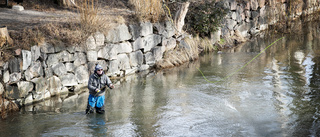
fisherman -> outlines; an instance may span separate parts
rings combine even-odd
[[[88,85],[89,93],[87,108],[86,110],[86,114],[95,112],[94,111],[95,108],[96,112],[97,113],[102,114],[106,111],[104,109],[105,95],[106,87],[108,87],[113,90],[114,86],[108,77],[104,74],[103,69],[101,65],[97,64],[95,67],[94,73],[89,77]]]

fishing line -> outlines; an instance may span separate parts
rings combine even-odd
[[[234,72],[221,79],[217,81],[209,81],[205,76],[201,70],[197,67],[196,67],[198,70],[202,75],[205,80],[210,83],[216,83],[224,80],[230,77],[241,70],[249,64],[255,59],[259,56],[267,49],[273,45],[275,43],[280,40],[284,38],[285,37],[282,37],[278,39],[269,45],[258,54],[256,56],[243,66]]]

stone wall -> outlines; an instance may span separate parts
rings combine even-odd
[[[30,104],[57,95],[67,94],[71,91],[77,93],[88,90],[86,88],[89,76],[94,70],[95,64],[99,64],[103,66],[108,76],[123,76],[146,70],[154,66],[156,62],[162,58],[164,52],[174,49],[181,39],[175,39],[175,31],[170,22],[151,24],[153,23],[147,22],[146,23],[127,25],[122,24],[109,31],[107,35],[97,32],[91,36],[82,44],[74,46],[56,45],[45,43],[41,45],[32,46],[30,50],[16,50],[16,54],[14,58],[7,62],[2,64],[0,68],[1,83],[0,86],[0,94],[3,94],[5,98],[15,100],[22,105]]]
[[[278,23],[290,20],[299,19],[299,17],[308,15],[319,11],[320,7],[320,1],[318,0],[271,0],[219,0],[223,3],[224,7],[230,9],[230,11],[225,18],[222,24],[224,24],[218,32],[217,30],[218,35],[213,34],[213,41],[220,41],[220,33],[223,38],[229,38],[237,40],[243,42],[242,38],[249,38],[260,32],[268,29],[272,25],[276,25]]]

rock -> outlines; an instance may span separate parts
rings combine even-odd
[[[236,10],[237,6],[237,2],[235,0],[231,0],[230,3],[230,10],[232,11]]]
[[[69,93],[69,91],[67,87],[62,87],[60,94],[60,95],[64,95]]]
[[[73,86],[78,84],[76,78],[74,74],[68,73],[67,74],[60,77],[59,77],[63,86],[65,87],[68,86]]]
[[[12,8],[13,10],[18,11],[23,11],[24,9],[24,7],[20,5],[13,5]]]
[[[257,3],[258,1],[258,6],[261,8],[265,6],[266,0],[258,0]]]
[[[5,97],[8,99],[19,99],[20,98],[19,95],[20,94],[19,91],[18,86],[16,84],[12,84],[12,85],[7,84],[6,86]]]
[[[210,38],[212,43],[215,43],[220,41],[221,33],[221,29],[219,26],[218,30],[217,30],[214,32],[212,32]]]
[[[129,54],[130,64],[131,67],[140,66],[143,64],[143,53],[139,50],[134,52],[133,52]]]
[[[138,68],[139,71],[143,71],[148,70],[150,66],[148,65],[143,65]]]
[[[15,83],[19,81],[20,81],[21,77],[21,73],[18,73],[14,72],[16,73],[11,73],[9,77],[9,82],[10,84]]]
[[[144,42],[143,38],[139,37],[139,38],[135,40],[132,44],[133,48],[133,52],[134,51],[140,50],[144,48]]]
[[[19,58],[16,57],[12,59],[9,61],[9,72],[12,73],[16,72],[20,72],[22,67],[22,60]]]
[[[65,44],[61,42],[57,43],[56,43],[54,47],[55,51],[55,53],[57,53],[63,51],[67,49]]]
[[[22,69],[25,70],[29,67],[32,61],[32,57],[31,52],[32,51],[22,50],[22,59],[23,63],[22,61],[23,66],[22,64]]]
[[[73,55],[68,52],[64,50],[61,52],[60,52],[58,56],[59,56],[60,61],[58,62],[69,62],[74,61]]]
[[[19,93],[19,97],[22,98],[26,97],[29,93],[30,92],[34,89],[34,86],[32,82],[22,81],[21,81],[17,83],[18,89],[20,91]]]
[[[50,54],[47,59],[46,61],[46,65],[50,67],[51,66],[58,64],[60,59],[61,58],[59,54]]]
[[[78,83],[88,83],[89,74],[88,72],[88,68],[82,65],[78,67],[77,67],[74,73],[75,73],[75,77]]]
[[[143,56],[145,56],[146,64],[152,66],[155,64],[155,59],[152,53],[153,52],[148,52]]]
[[[128,30],[128,27],[124,24],[122,24],[113,29],[109,31],[107,37],[106,35],[106,40],[107,42],[116,43],[127,40],[131,39],[132,37]]]
[[[39,77],[40,78],[35,78],[31,80],[31,81],[36,84],[34,92],[40,94],[44,94],[47,88],[47,80],[45,78]]]
[[[53,71],[52,67],[48,67],[50,68],[45,68],[44,72],[45,74],[45,78],[48,78],[53,76]]]
[[[50,93],[52,96],[57,95],[59,95],[61,91],[62,85],[61,81],[58,77],[54,76],[51,77],[47,79],[48,89]]]
[[[107,75],[111,75],[112,76],[120,74],[119,63],[119,61],[117,60],[113,60],[109,61],[109,63],[108,67],[109,67]]]
[[[118,52],[115,44],[109,44],[111,45],[107,45],[98,51],[98,59],[113,60],[117,59],[117,56]]]
[[[0,83],[0,94],[1,96],[4,92],[4,85],[3,87],[2,83]]]
[[[164,36],[164,34],[168,34],[167,33],[165,29],[165,24],[163,23],[156,22],[158,23],[154,23],[153,26],[153,33],[156,34]]]
[[[251,13],[251,17],[254,19],[259,17],[260,16],[259,12],[255,11],[252,11]]]
[[[54,48],[51,44],[47,43],[42,43],[44,44],[39,45],[40,47],[40,51],[43,53],[47,53],[45,54],[50,53],[55,53],[55,49]]]
[[[126,54],[119,54],[118,56],[119,66],[120,71],[121,70],[125,70],[130,69],[130,65],[129,58]]]
[[[28,93],[28,95],[23,99],[22,104],[25,105],[29,105],[33,103],[33,98],[32,93]]]
[[[117,49],[117,53],[119,54],[124,53],[131,53],[133,51],[132,48],[131,43],[129,42],[126,42],[122,43],[116,44],[113,46]]]
[[[136,24],[131,24],[133,25],[129,25],[130,33],[132,36],[132,40],[135,40],[140,37],[141,30],[141,26]]]
[[[239,30],[235,30],[235,39],[238,43],[242,43],[246,41],[246,39],[244,38]]]
[[[8,83],[10,79],[10,74],[8,70],[4,72],[3,77],[3,81],[4,83]]]
[[[250,1],[251,3],[251,10],[255,11],[256,10],[257,10],[259,5],[258,4],[257,0],[252,0]]]
[[[148,22],[144,22],[146,23],[142,23],[140,24],[141,28],[141,32],[140,36],[144,37],[145,36],[153,34],[153,27],[152,23]]]
[[[31,80],[33,78],[43,76],[44,73],[42,68],[41,63],[42,62],[38,61],[34,63],[25,71],[25,77],[27,81]]]
[[[90,61],[97,61],[98,56],[97,51],[87,51],[87,60]]]
[[[96,43],[94,38],[91,34],[91,37],[90,35],[86,41],[87,52],[88,51],[92,51],[96,50],[96,46],[97,48]]]
[[[235,28],[235,30],[239,30],[239,31],[243,37],[247,37],[248,35],[248,30],[249,30],[254,26],[252,24],[248,23],[244,23],[239,26]]]
[[[165,25],[166,34],[163,35],[167,38],[169,38],[175,35],[175,31],[176,31],[172,22],[171,21],[167,21],[166,20]]]
[[[98,47],[105,45],[104,44],[105,38],[104,34],[100,32],[95,32],[97,33],[94,33],[95,42]]]
[[[88,83],[83,83],[81,84],[75,85],[74,88],[74,93],[79,94],[85,91],[88,91],[87,86]]]
[[[63,75],[67,74],[67,70],[64,64],[63,63],[59,63],[59,64],[52,66],[53,71],[55,75],[59,76],[63,76]]]
[[[163,57],[163,53],[164,53],[166,48],[162,46],[157,46],[152,49],[153,56],[155,60],[155,62],[156,62],[162,59]]]
[[[162,41],[162,46],[165,47],[165,51],[171,50],[175,48],[177,44],[176,41],[177,40],[173,38],[165,39],[165,37]]]
[[[65,63],[65,65],[67,72],[73,72],[75,67],[73,63]]]
[[[152,48],[156,46],[160,43],[161,43],[161,36],[157,35],[153,34],[155,35],[149,35],[143,38],[144,50],[144,52],[150,51]]]
[[[32,46],[31,48],[32,62],[34,62],[39,59],[40,55],[41,57],[40,48],[37,46]]]
[[[235,20],[230,19],[226,19],[226,23],[227,27],[229,30],[233,30],[233,29],[237,23]]]
[[[74,60],[74,65],[75,67],[85,64],[87,61],[86,55],[84,53],[80,52],[76,52],[74,55],[75,61]]]

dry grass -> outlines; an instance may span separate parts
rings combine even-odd
[[[164,15],[164,11],[162,7],[162,1],[160,0],[129,0],[129,3],[134,6],[136,16],[137,16],[140,21],[148,21],[157,22],[163,19]]]
[[[17,104],[11,101],[7,100],[3,98],[2,99],[2,95],[0,95],[0,108],[1,118],[4,119],[7,117],[8,113],[13,113],[11,112],[18,111],[19,109],[19,108]],[[6,104],[7,103],[9,104]]]

